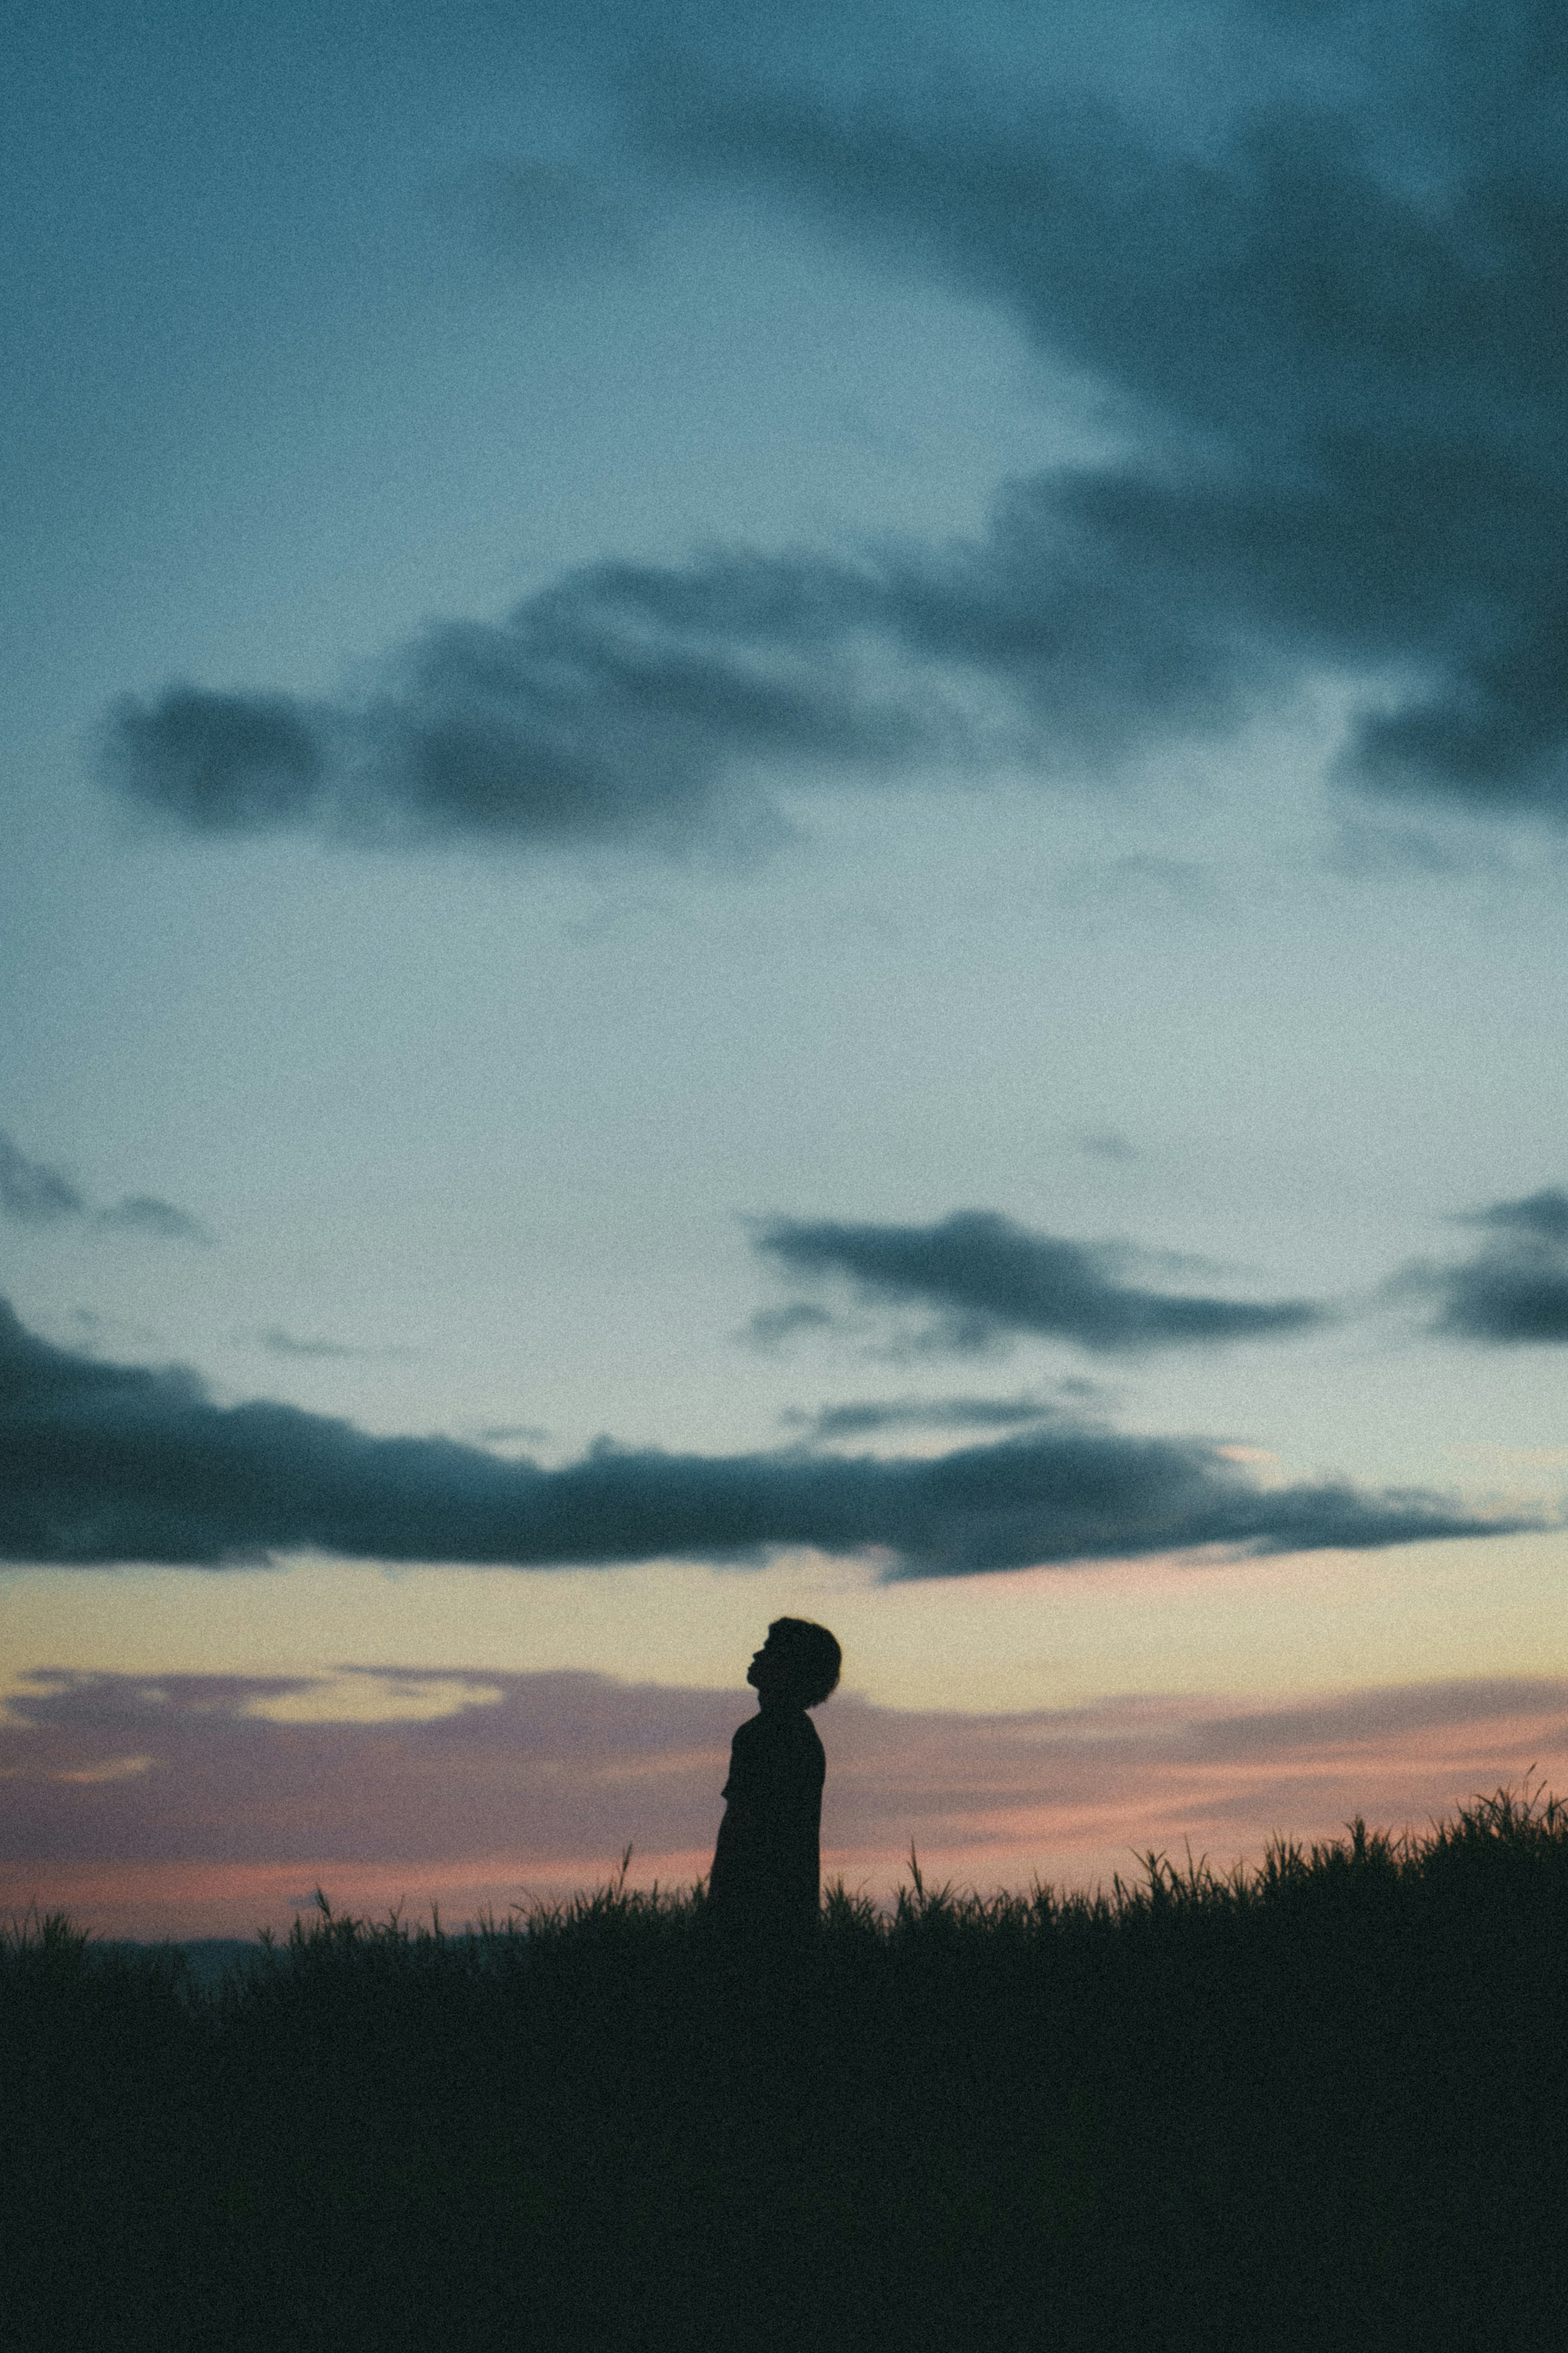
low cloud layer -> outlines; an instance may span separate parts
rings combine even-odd
[[[60,1904],[100,1933],[252,1934],[263,1919],[281,1927],[318,1883],[339,1903],[380,1911],[402,1900],[416,1917],[435,1895],[448,1924],[489,1903],[502,1915],[532,1890],[602,1884],[633,1844],[633,1881],[688,1883],[709,1870],[731,1731],[752,1706],[751,1694],[621,1682],[598,1673],[343,1670],[379,1692],[383,1721],[308,1720],[331,1712],[325,1678],[36,1672],[7,1698],[0,1733],[0,1910]],[[905,1876],[912,1841],[931,1880],[1027,1888],[1034,1876],[1073,1886],[1138,1873],[1137,1855],[1156,1848],[1184,1862],[1184,1841],[1222,1868],[1278,1835],[1335,1837],[1356,1811],[1384,1828],[1414,1827],[1531,1769],[1561,1789],[1568,1758],[1568,1689],[1560,1679],[1491,1678],[1310,1695],[1289,1703],[1135,1696],[1005,1714],[890,1710],[843,1690],[816,1715],[829,1762],[823,1820],[824,1875],[884,1897]],[[424,1704],[440,1684],[444,1713]]]
[[[137,1193],[95,1210],[81,1191],[61,1169],[26,1155],[5,1131],[0,1131],[0,1213],[19,1223],[38,1227],[79,1222],[166,1240],[213,1241],[211,1232],[196,1217],[157,1197]]]
[[[266,1400],[220,1408],[191,1370],[113,1366],[59,1348],[36,1336],[0,1302],[0,1560],[67,1565],[131,1561],[218,1567],[312,1547],[345,1557],[538,1567],[691,1557],[759,1561],[784,1546],[881,1558],[885,1577],[937,1577],[1217,1546],[1239,1555],[1370,1547],[1537,1527],[1540,1516],[1503,1520],[1426,1491],[1362,1489],[1334,1481],[1262,1488],[1224,1450],[1205,1439],[1130,1437],[1090,1427],[1058,1427],[929,1459],[849,1458],[800,1449],[720,1457],[596,1446],[576,1462],[551,1471],[436,1437],[372,1438],[350,1423]]]
[[[965,1211],[928,1226],[773,1219],[758,1229],[754,1246],[797,1276],[847,1280],[867,1298],[933,1311],[941,1320],[930,1338],[958,1349],[985,1345],[1000,1335],[1026,1333],[1064,1337],[1090,1351],[1112,1353],[1293,1335],[1331,1320],[1323,1306],[1308,1301],[1247,1302],[1144,1288],[1121,1279],[1131,1252],[1110,1246],[1084,1244],[1029,1230],[994,1212]]]
[[[1474,0],[1450,8],[1238,10],[1207,35],[1248,57],[1219,120],[1212,88],[1131,102],[1115,77],[1071,88],[997,20],[965,20],[963,55],[946,55],[928,19],[905,18],[869,91],[862,72],[836,73],[813,18],[773,28],[764,58],[689,26],[624,72],[624,138],[676,180],[780,201],[865,259],[1001,310],[1047,360],[1098,393],[1117,451],[1011,483],[967,544],[762,554],[737,548],[675,565],[599,564],[568,573],[500,620],[449,620],[387,658],[379,692],[327,702],[177,683],[110,713],[103,769],[115,786],[187,827],[222,831],[301,825],[404,841],[452,833],[541,844],[628,840],[661,847],[764,828],[780,781],[892,778],[957,760],[1099,773],[1182,737],[1226,734],[1326,675],[1359,691],[1340,772],[1364,792],[1447,797],[1477,810],[1568,816],[1568,635],[1563,571],[1568,384],[1558,322],[1568,309],[1568,188],[1556,127],[1565,79],[1555,12],[1540,0],[1499,12]],[[579,201],[521,164],[508,185],[529,223]],[[987,76],[987,48],[1013,42],[1018,71]]]
[[[1432,1300],[1435,1307],[1433,1328],[1443,1335],[1500,1345],[1568,1344],[1568,1191],[1548,1188],[1519,1200],[1499,1202],[1456,1221],[1480,1229],[1483,1239],[1477,1252],[1462,1263],[1444,1267],[1422,1263],[1396,1279],[1396,1290]]]

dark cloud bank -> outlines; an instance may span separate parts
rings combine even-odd
[[[1327,1309],[1306,1301],[1252,1303],[1150,1290],[1122,1282],[1120,1270],[1131,1253],[1110,1245],[1089,1245],[1029,1231],[995,1212],[961,1211],[930,1226],[773,1219],[755,1234],[756,1247],[798,1276],[845,1278],[869,1298],[935,1309],[941,1320],[933,1337],[959,1348],[984,1345],[1001,1334],[1032,1333],[1063,1336],[1090,1350],[1110,1352],[1289,1335],[1331,1321]],[[773,1311],[774,1326],[793,1311]]]
[[[567,574],[499,622],[446,622],[389,659],[380,697],[332,704],[178,684],[112,712],[104,770],[131,797],[198,829],[319,825],[387,839],[459,834],[541,842],[638,839],[668,844],[749,823],[770,777],[903,774],[921,762],[1009,754],[1093,771],[1176,736],[1224,733],[1320,673],[1363,681],[1342,775],[1365,791],[1444,795],[1478,809],[1568,815],[1568,484],[1564,478],[1568,188],[1559,130],[1568,63],[1560,12],[1541,0],[1499,8],[1472,4],[1438,9],[1237,11],[1235,105],[1200,148],[1173,92],[1169,118],[1039,80],[986,96],[982,20],[960,57],[895,55],[842,95],[814,39],[780,26],[764,67],[725,63],[696,36],[680,59],[669,29],[628,84],[626,138],[673,176],[768,193],[868,253],[1005,311],[1043,353],[1104,393],[1121,454],[1013,483],[973,543],[841,554],[716,552],[685,565],[600,564]]]
[[[151,1370],[95,1361],[41,1341],[0,1302],[0,1559],[67,1565],[133,1561],[217,1566],[310,1547],[354,1557],[541,1567],[687,1556],[759,1557],[778,1546],[810,1546],[836,1555],[880,1552],[888,1577],[952,1575],[1217,1546],[1243,1554],[1373,1547],[1427,1539],[1509,1533],[1541,1520],[1480,1516],[1428,1492],[1365,1490],[1327,1482],[1260,1489],[1211,1441],[1123,1436],[1089,1427],[1058,1427],[930,1459],[848,1458],[794,1450],[718,1458],[600,1446],[561,1470],[506,1460],[445,1439],[370,1437],[347,1422],[266,1401],[220,1408],[188,1369]]]

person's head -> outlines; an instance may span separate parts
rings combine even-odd
[[[746,1676],[764,1703],[812,1708],[826,1699],[838,1683],[842,1659],[841,1647],[828,1630],[815,1622],[794,1618],[782,1618],[770,1623],[766,1643],[754,1655]]]

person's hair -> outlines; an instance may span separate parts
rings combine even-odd
[[[787,1648],[789,1663],[803,1706],[813,1707],[826,1700],[838,1684],[843,1656],[839,1643],[826,1628],[813,1621],[786,1617],[772,1621],[768,1630],[770,1639]]]

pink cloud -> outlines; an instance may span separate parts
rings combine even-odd
[[[730,1737],[750,1695],[618,1681],[597,1673],[409,1670],[376,1677],[411,1692],[437,1683],[468,1694],[451,1713],[416,1720],[286,1722],[258,1710],[310,1696],[312,1678],[36,1673],[0,1724],[0,1915],[59,1906],[100,1933],[142,1936],[252,1933],[263,1921],[281,1929],[319,1883],[340,1907],[426,1917],[433,1901],[451,1922],[604,1883],[632,1844],[631,1884],[689,1884],[710,1862]],[[1305,1695],[1288,1704],[1198,1698],[1114,1698],[1075,1709],[998,1715],[892,1711],[843,1693],[817,1714],[830,1767],[822,1828],[825,1873],[884,1901],[906,1873],[911,1841],[928,1877],[981,1887],[1084,1886],[1137,1872],[1136,1852],[1206,1853],[1216,1867],[1259,1857],[1271,1836],[1332,1837],[1355,1812],[1385,1828],[1416,1827],[1532,1767],[1568,1787],[1568,1681],[1492,1678]]]

